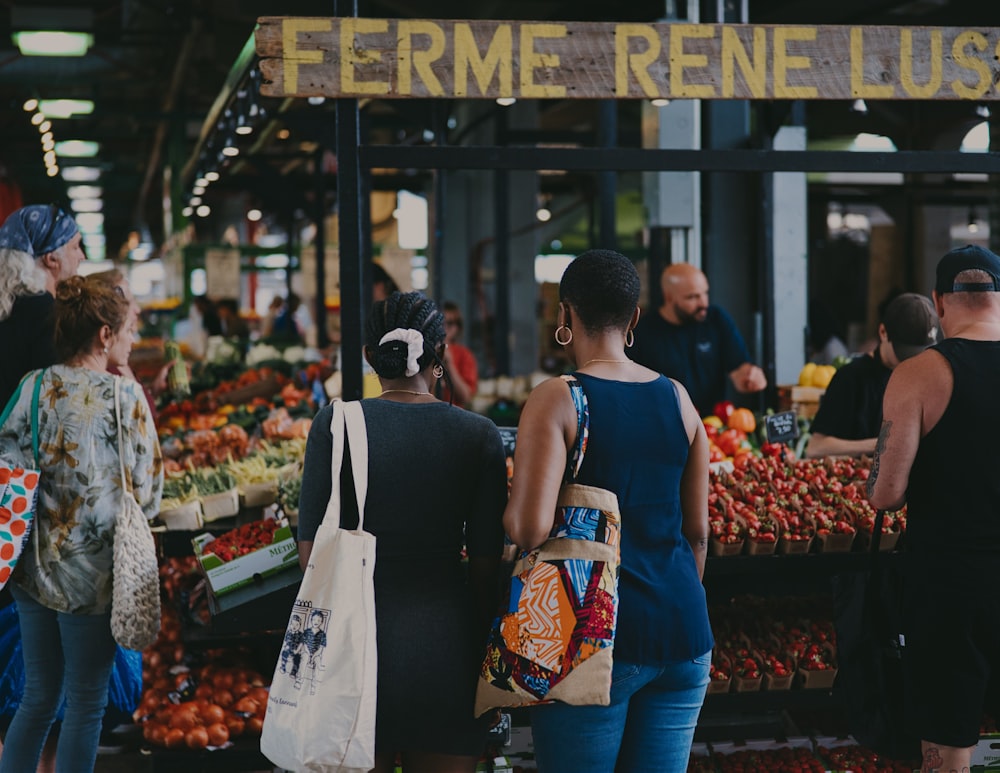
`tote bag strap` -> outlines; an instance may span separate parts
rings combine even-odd
[[[333,410],[331,422],[332,447],[331,462],[331,494],[324,517],[324,523],[329,518],[331,523],[340,523],[342,500],[340,482],[345,450],[345,440],[349,443],[351,458],[351,465],[359,514],[358,531],[363,530],[364,514],[368,483],[368,448],[367,435],[363,411],[358,401],[345,402],[337,399],[332,405]]]
[[[121,380],[121,376],[114,376],[115,383],[114,390],[115,413],[117,429],[118,444],[120,468],[121,481],[123,496],[129,493],[130,489],[127,485],[124,466],[124,450],[123,427],[121,417],[120,396]]]
[[[364,527],[365,506],[368,484],[368,441],[364,414],[360,402],[354,401],[343,404],[347,436],[351,453],[351,465],[359,516],[358,531],[362,531]]]
[[[561,376],[569,387],[577,414],[577,434],[573,450],[568,459],[564,479],[568,482],[574,481],[578,475],[583,462],[589,435],[589,406],[586,395],[581,383],[572,375]]]

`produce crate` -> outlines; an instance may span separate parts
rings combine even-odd
[[[804,554],[809,552],[814,538],[812,535],[809,539],[801,540],[787,540],[783,538],[778,539],[777,552],[784,555],[799,554]]]
[[[219,519],[237,515],[240,507],[238,490],[234,488],[224,492],[202,496],[201,503],[205,522],[211,522]]]
[[[837,673],[837,669],[835,665],[829,668],[821,670],[812,670],[803,668],[800,663],[796,670],[796,683],[804,689],[832,689]],[[821,646],[829,661],[835,664],[835,652],[832,646],[828,643]]]
[[[271,544],[240,557],[224,562],[211,551],[211,544],[216,536],[208,533],[198,535],[191,540],[200,568],[208,580],[209,587],[216,596],[222,595],[254,582],[256,578],[269,576],[298,565],[298,556],[296,543],[289,526],[285,525],[275,530]]]
[[[269,399],[279,392],[281,388],[277,375],[273,374],[267,377],[246,386],[233,389],[220,395],[218,399],[221,404],[243,405],[258,397]]]
[[[707,694],[721,694],[730,692],[732,681],[731,675],[732,671],[731,660],[725,653],[717,649],[713,651],[712,658],[713,665],[723,673],[727,674],[726,678],[710,678],[707,690]]]
[[[880,551],[890,551],[895,550],[901,536],[901,531],[896,530],[887,533],[883,532],[880,539],[879,548]],[[870,549],[872,538],[872,532],[862,530],[858,532],[859,539],[859,543],[866,552]]]
[[[744,548],[744,539],[734,543],[723,543],[713,536],[710,538],[709,547],[711,556],[733,556],[741,554]]]
[[[158,516],[167,530],[176,530],[189,531],[201,528],[205,521],[201,501],[196,499],[186,503],[176,508],[161,511]]]
[[[263,507],[276,503],[278,496],[278,480],[273,480],[260,483],[242,485],[239,489],[240,500],[242,507]]]

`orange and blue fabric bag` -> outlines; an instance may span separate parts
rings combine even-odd
[[[556,700],[575,705],[609,705],[614,637],[617,619],[620,560],[620,509],[615,492],[575,483],[585,452],[589,434],[589,408],[583,387],[572,375],[566,378],[577,410],[578,434],[558,499],[554,522],[548,540],[536,549],[518,553],[499,613],[492,624],[479,678],[474,712],[477,717],[494,708],[528,706]]]

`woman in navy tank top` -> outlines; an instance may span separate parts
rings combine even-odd
[[[614,251],[591,250],[574,259],[561,278],[557,338],[576,367],[575,373],[589,399],[590,437],[577,482],[616,492],[621,509],[621,561],[619,614],[615,643],[610,706],[574,706],[555,702],[530,709],[537,763],[541,772],[686,771],[694,731],[707,688],[713,642],[702,579],[708,547],[708,442],[700,419],[683,386],[630,360],[626,353],[638,318],[639,276],[630,260]],[[503,520],[510,538],[524,549],[544,543],[552,527],[558,493],[577,431],[576,409],[566,382],[556,377],[539,385],[527,400],[520,418],[511,496]]]

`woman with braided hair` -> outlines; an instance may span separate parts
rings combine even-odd
[[[375,581],[378,660],[376,771],[393,771],[396,756],[401,754],[404,772],[471,772],[485,749],[488,721],[473,719],[474,694],[482,648],[497,601],[498,575],[504,536],[501,521],[506,498],[505,456],[499,432],[490,420],[434,398],[436,381],[444,376],[445,319],[435,303],[419,292],[395,293],[373,305],[366,329],[365,357],[379,377],[381,395],[361,401],[368,433],[369,461],[365,529],[378,536]],[[298,532],[300,563],[305,568],[331,493],[332,406],[327,406],[318,413],[308,439],[300,499]],[[341,527],[357,528],[357,512],[347,447],[341,488],[343,499]],[[464,546],[469,559],[467,573],[460,558]]]

